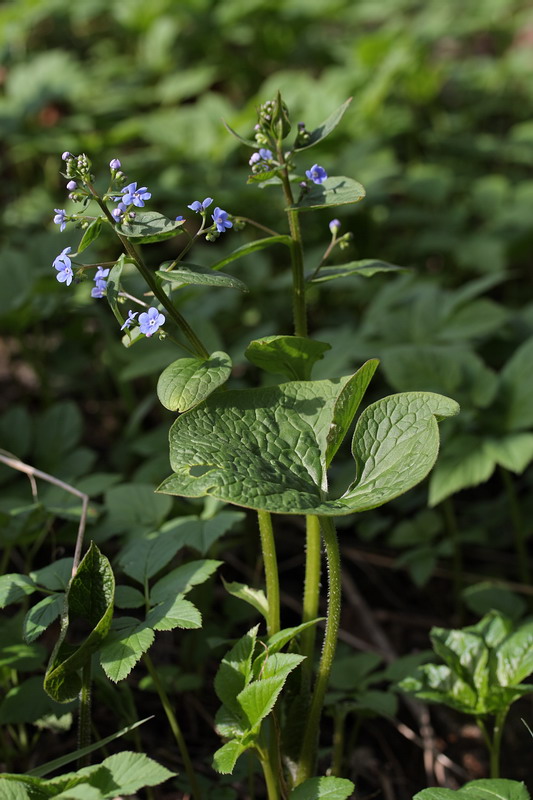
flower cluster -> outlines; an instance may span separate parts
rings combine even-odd
[[[105,291],[107,287],[107,281],[104,279],[108,276],[110,269],[103,269],[100,265],[94,277],[94,281],[95,285],[91,292],[91,297],[99,299],[105,297]]]
[[[249,160],[249,164],[252,168],[252,172],[255,173],[266,171],[270,168],[270,163],[273,159],[273,153],[268,149],[262,148],[257,152],[253,153]]]
[[[58,281],[64,283],[68,286],[72,283],[73,277],[73,272],[70,259],[68,254],[70,253],[72,248],[69,246],[64,249],[53,261],[53,266],[57,271],[56,277]]]

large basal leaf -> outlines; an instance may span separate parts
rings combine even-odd
[[[52,654],[44,680],[44,688],[53,699],[59,702],[66,702],[75,698],[81,687],[81,680],[78,673],[89,661],[93,653],[99,649],[110,628],[113,612],[115,580],[110,564],[107,558],[101,554],[95,544],[91,543],[89,548],[69,586],[65,600],[65,610],[62,616],[60,636]],[[81,644],[70,644],[66,640],[70,623],[82,622],[91,627],[91,631]]]
[[[334,177],[329,177],[321,184],[312,184],[299,201],[291,208],[303,211],[337,206],[356,203],[363,199],[366,194],[364,187],[356,181],[350,178],[342,176],[336,176]]]
[[[211,266],[210,270],[219,270],[229,263],[259,250],[261,250],[276,244],[283,244],[290,247],[292,243],[291,237],[287,235],[276,235],[260,239],[255,240],[236,249]]]
[[[424,478],[435,462],[439,443],[437,420],[458,413],[458,405],[451,399],[431,393],[417,392],[394,395],[374,403],[363,412],[356,426],[352,446],[357,472],[355,480],[341,498],[328,499],[326,468],[347,430],[375,367],[375,362],[368,362],[354,376],[335,380],[293,382],[274,387],[229,392],[210,398],[175,421],[170,434],[170,458],[175,472],[157,491],[191,497],[210,495],[241,506],[281,513],[343,515],[376,507],[405,492]]]
[[[294,151],[301,151],[310,148],[327,137],[338,125],[351,102],[352,98],[350,97],[323,122],[310,133],[306,143],[295,146]]]
[[[174,221],[157,212],[151,211],[146,212],[136,212],[135,218],[116,226],[117,232],[137,243],[149,243],[162,241],[166,239],[171,238],[182,232],[180,229],[184,224],[184,220],[178,221]]]
[[[160,401],[168,410],[183,412],[188,410],[203,400],[227,381],[231,373],[232,363],[231,359],[225,352],[217,351],[210,355],[208,359],[196,358],[180,358],[168,366],[160,375],[157,385],[157,393]]]
[[[179,262],[171,271],[160,270],[156,270],[155,274],[163,280],[184,285],[212,286],[238,289],[244,292],[249,290],[242,281],[228,274],[221,272],[215,272],[212,268],[193,264]]]
[[[319,360],[323,358],[323,353],[332,348],[329,344],[298,336],[270,336],[251,341],[245,352],[245,356],[249,361],[267,372],[282,375],[290,380],[310,380],[313,366]]]
[[[329,776],[312,778],[307,780],[292,790],[289,796],[289,800],[345,800],[353,795],[355,788],[354,784],[350,780]]]
[[[310,278],[310,283],[320,283],[350,276],[371,277],[376,274],[382,272],[395,272],[407,270],[405,268],[374,259],[366,259],[349,263],[343,265],[322,267],[315,277]]]

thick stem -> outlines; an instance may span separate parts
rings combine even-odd
[[[274,536],[271,513],[259,510],[258,515],[259,527],[265,575],[268,606],[267,633],[269,637],[276,633],[280,630],[280,598],[278,569]]]
[[[306,562],[302,622],[307,622],[317,618],[319,605],[321,561],[321,546],[320,519],[314,515],[307,515],[306,520]],[[302,693],[309,693],[313,671],[313,661],[316,637],[316,626],[312,625],[301,633],[301,654],[307,658],[302,664]]]
[[[82,670],[82,685],[79,697],[78,745],[79,750],[89,746],[91,742],[91,660],[89,659]],[[88,765],[90,756],[86,755],[78,759],[78,767],[80,768]]]
[[[529,567],[529,560],[523,519],[513,479],[508,470],[501,468],[500,470],[507,496],[510,510],[510,514],[513,525],[514,541],[518,564],[519,573],[521,582],[527,585],[531,584],[531,573]]]
[[[298,785],[312,776],[315,764],[321,713],[335,653],[340,622],[341,602],[341,570],[339,549],[334,524],[330,517],[320,517],[321,529],[324,540],[328,570],[328,584],[329,588],[327,620],[322,653],[301,749],[297,769],[295,785]]]
[[[279,800],[279,788],[276,773],[271,764],[268,751],[259,751],[260,762],[263,770],[267,791],[268,800]]]
[[[159,678],[159,676],[149,655],[145,654],[143,657],[144,662],[151,677],[159,697],[182,758],[191,789],[194,800],[201,800],[201,793],[196,774],[193,767],[185,741],[173,709],[167,694]]]

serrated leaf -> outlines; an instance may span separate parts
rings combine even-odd
[[[280,676],[268,678],[252,682],[241,691],[236,698],[240,707],[244,713],[250,730],[257,731],[258,727],[263,719],[268,715],[274,706],[277,699],[285,682],[285,678]]]
[[[425,789],[415,795],[413,800],[530,800],[530,796],[524,784],[520,782],[504,779],[478,779],[465,784],[461,789],[455,790],[436,787]]]
[[[161,532],[171,534],[176,541],[178,548],[190,547],[205,555],[212,545],[238,522],[242,521],[246,517],[242,512],[236,511],[222,510],[213,517],[206,519],[195,517],[183,517],[170,521],[164,525]]]
[[[180,543],[171,535],[156,531],[131,541],[124,547],[119,557],[119,563],[123,571],[131,578],[143,585],[169,563],[180,548]]]
[[[255,252],[266,248],[276,244],[283,244],[290,247],[292,243],[291,237],[287,235],[276,235],[253,241],[239,247],[211,266],[211,270],[218,270],[222,268],[233,261]]]
[[[0,796],[5,800],[34,800],[28,793],[28,789],[21,783],[5,778],[0,775]]]
[[[404,271],[408,268],[398,266],[374,259],[367,259],[356,261],[343,265],[325,267],[321,267],[315,277],[307,278],[312,283],[320,283],[351,276],[370,277],[378,273],[385,272],[393,272]]]
[[[244,584],[236,582],[227,582],[222,578],[224,587],[228,593],[246,602],[254,608],[266,619],[268,618],[268,602],[264,591],[260,589],[254,589]]]
[[[323,122],[312,131],[304,144],[299,145],[295,145],[294,150],[297,152],[305,150],[313,146],[327,137],[338,125],[353,99],[350,97]]]
[[[322,617],[318,617],[318,618],[311,620],[294,627],[284,629],[271,636],[266,642],[269,653],[276,653],[295,637],[308,628],[326,619]]]
[[[231,774],[238,758],[250,747],[237,740],[230,740],[215,752],[213,758],[213,766],[216,771],[222,774]]]
[[[132,669],[142,656],[151,646],[155,637],[153,630],[144,622],[134,618],[125,617],[114,620],[110,633],[100,649],[100,663],[109,679],[115,682],[122,680],[128,676]]]
[[[192,497],[210,495],[235,504],[276,513],[343,515],[376,507],[405,492],[425,477],[436,460],[439,442],[437,420],[458,413],[457,402],[439,395],[421,392],[398,394],[379,401],[366,409],[357,423],[351,448],[357,467],[357,478],[339,499],[327,499],[327,456],[338,447],[354,406],[360,401],[361,387],[368,384],[368,372],[376,366],[369,362],[355,376],[334,380],[294,382],[274,387],[227,392],[210,398],[178,419],[170,429],[170,462],[176,472],[159,487],[158,491]],[[334,420],[339,429],[331,437]]]
[[[77,775],[82,776],[86,774],[90,775],[90,783],[100,791],[104,798],[115,798],[117,794],[130,795],[147,786],[155,786],[175,776],[175,774],[142,753],[125,751],[108,757],[100,764],[101,768],[91,775],[92,767],[79,770]]]
[[[30,576],[35,583],[52,591],[66,591],[72,575],[72,569],[73,559],[69,557],[58,560],[47,566],[37,570],[30,572]]]
[[[178,221],[172,220],[157,212],[153,211],[137,212],[135,218],[124,222],[116,227],[118,233],[137,243],[148,243],[159,242],[167,239],[172,238],[182,232],[181,228],[184,224],[184,220]]]
[[[163,406],[172,411],[184,412],[195,406],[227,381],[231,373],[232,365],[231,358],[225,353],[220,350],[210,355],[209,359],[196,358],[182,358],[175,361],[162,372],[158,380],[157,387],[158,397]]]
[[[223,562],[215,560],[199,560],[197,561],[192,561],[173,570],[158,581],[153,587],[150,593],[150,605],[154,605],[170,599],[175,599],[177,595],[184,595],[190,591],[194,586],[202,584],[211,577],[216,570]]]
[[[31,643],[41,635],[49,626],[53,622],[60,616],[64,602],[64,595],[60,594],[54,594],[46,597],[30,609],[26,614],[23,625],[23,635],[26,642]]]
[[[78,246],[77,253],[78,255],[82,252],[94,241],[99,237],[102,227],[102,218],[99,217],[92,221],[86,229]]]
[[[11,573],[0,576],[0,609],[13,603],[17,603],[25,597],[30,595],[38,589],[33,580],[25,575],[14,573]]]
[[[44,688],[53,699],[59,702],[65,702],[75,698],[81,687],[80,671],[99,648],[110,628],[113,611],[114,593],[115,582],[111,566],[107,558],[102,554],[92,541],[90,546],[69,586],[66,596],[65,610],[62,616],[60,636],[52,654],[44,680]],[[81,644],[69,644],[66,640],[70,623],[78,620],[90,625],[92,630]]]
[[[275,677],[285,680],[287,676],[305,660],[305,657],[294,653],[272,653],[265,651],[260,653],[254,664],[254,673],[257,679],[261,681]]]
[[[257,638],[258,626],[255,626],[242,637],[238,641],[224,657],[216,674],[214,684],[215,691],[220,701],[230,709],[235,715],[240,716],[241,710],[235,698],[252,679],[252,660]]]
[[[284,210],[292,210],[296,209],[302,211],[339,206],[358,202],[364,198],[366,194],[364,187],[359,183],[353,179],[342,176],[336,176],[334,177],[329,177],[321,184],[312,184],[295,205]]]
[[[297,336],[269,336],[251,342],[245,352],[245,357],[253,364],[270,373],[283,375],[290,380],[310,380],[313,366],[319,360],[323,358],[323,353],[332,348],[329,344]]]
[[[202,618],[198,609],[189,601],[180,597],[175,598],[170,598],[151,609],[146,616],[146,625],[158,631],[168,631],[176,628],[193,629],[201,628],[202,622]]]
[[[341,778],[328,776],[312,778],[307,780],[292,790],[289,796],[289,800],[345,800],[353,794],[355,787],[351,781]]]
[[[214,286],[217,287],[238,289],[244,292],[248,292],[247,286],[240,280],[226,273],[213,271],[213,268],[187,263],[179,262],[172,270],[166,271],[162,269],[156,270],[155,274],[163,280],[182,285]]]
[[[126,532],[130,534],[138,528],[146,530],[157,530],[172,507],[172,501],[168,498],[163,498],[154,493],[153,485],[144,483],[136,482],[112,486],[105,494],[105,504],[108,511],[108,522],[114,533]]]

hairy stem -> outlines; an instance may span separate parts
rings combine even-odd
[[[79,750],[89,746],[91,742],[91,661],[89,657],[88,661],[82,669],[82,685],[79,697],[78,745]],[[78,759],[78,768],[88,766],[90,757],[88,754]]]
[[[306,559],[302,622],[307,622],[314,619],[318,616],[320,585],[321,561],[321,546],[320,519],[314,515],[307,515],[306,520]],[[302,664],[302,693],[308,693],[310,689],[313,671],[313,660],[316,637],[316,626],[311,626],[301,633],[301,654],[307,658]]]
[[[276,633],[280,630],[280,599],[279,582],[277,561],[274,535],[272,523],[272,518],[271,513],[259,510],[258,515],[259,527],[265,575],[268,607],[267,632],[269,637]]]
[[[304,267],[303,246],[298,211],[290,208],[287,211],[291,240],[292,292],[293,318],[295,335],[303,337],[307,336],[307,324]],[[285,199],[289,207],[293,206],[294,200],[286,166],[280,174],[282,182]],[[284,165],[284,157],[280,146],[278,150],[278,160]]]
[[[298,763],[295,785],[298,785],[312,776],[315,765],[320,721],[325,694],[328,684],[335,653],[340,622],[341,602],[341,570],[339,549],[333,520],[329,517],[320,517],[321,529],[324,540],[328,570],[328,612],[322,653],[317,675]]]
[[[180,728],[171,703],[165,690],[160,680],[156,669],[149,655],[144,653],[143,659],[159,697],[182,758],[191,789],[194,800],[201,800],[201,791],[198,782],[183,735]]]

